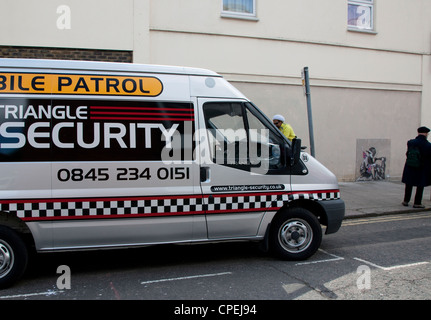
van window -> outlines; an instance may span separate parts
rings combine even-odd
[[[281,138],[275,135],[271,128],[267,127],[252,110],[252,106],[245,104],[234,102],[209,102],[204,105],[203,108],[211,158],[214,163],[248,171],[252,168],[265,167],[268,169],[279,169],[282,167],[281,154],[281,146],[283,142]]]

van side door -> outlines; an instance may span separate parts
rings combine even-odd
[[[194,105],[190,102],[127,101],[113,100],[73,100],[67,102],[71,113],[76,119],[53,119],[52,168],[52,199],[40,202],[39,207],[46,206],[47,210],[37,214],[47,216],[49,222],[37,220],[35,228],[50,228],[52,232],[52,245],[46,241],[40,248],[47,249],[92,248],[118,246],[128,246],[175,242],[186,242],[205,239],[207,234],[199,180],[199,165],[193,159],[193,133],[195,124]],[[86,109],[89,116],[82,120],[76,116],[78,108]],[[53,105],[64,105],[65,101],[55,99]]]
[[[219,100],[199,98],[198,104],[200,136],[201,186],[206,207],[206,218],[208,230],[208,237],[212,239],[250,237],[256,236],[260,224],[266,212],[274,210],[277,200],[281,198],[281,194],[290,191],[290,175],[285,169],[286,160],[283,151],[287,142],[282,135],[260,111],[250,103],[244,100]]]

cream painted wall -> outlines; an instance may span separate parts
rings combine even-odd
[[[222,73],[233,73],[257,75],[290,76],[299,76],[302,68],[307,65],[313,72],[313,77],[318,79],[363,81],[381,83],[408,84],[421,85],[422,55],[393,52],[386,52],[354,48],[329,46],[285,41],[236,37],[225,37],[217,35],[197,34],[188,34],[165,31],[153,31],[151,35],[151,62],[156,63],[162,63],[210,68]],[[170,50],[165,50],[168,42]]]
[[[424,52],[424,44],[422,40],[423,34],[422,25],[429,15],[428,0],[376,0],[376,35],[368,35],[347,32],[347,0],[333,0],[329,1],[313,0],[291,1],[257,1],[257,15],[258,21],[247,21],[235,19],[220,18],[221,1],[188,0],[184,1],[158,0],[152,1],[151,12],[151,26],[155,29],[190,31],[195,32],[277,39],[285,39],[318,43],[414,52]]]
[[[423,57],[422,82],[423,86],[422,101],[422,105],[421,124],[431,127],[431,19],[429,19],[431,11],[431,1],[424,1],[423,6],[423,11],[425,15],[426,13],[428,18],[422,20],[423,40],[424,45],[425,43],[425,53]]]
[[[40,1],[18,0],[0,0],[0,45],[13,46],[57,47],[74,48],[97,49],[133,50],[133,39],[134,35],[133,20],[133,0],[93,0],[89,1],[71,0],[46,0]],[[57,22],[63,18],[70,18],[70,29],[59,28]],[[70,15],[64,11],[56,11],[64,5],[68,6]],[[60,21],[60,26],[64,26],[64,21]]]
[[[323,162],[331,168],[342,180],[350,180],[355,178],[357,174],[355,165],[357,139],[389,139],[391,146],[391,153],[386,155],[390,166],[387,173],[394,178],[400,178],[405,160],[406,144],[407,140],[415,137],[420,117],[420,93],[413,92],[377,90],[325,88],[314,88],[313,93],[313,107],[315,122],[316,148],[316,156],[321,155]],[[327,154],[330,149],[332,154]]]
[[[357,141],[366,139],[390,141],[390,148],[388,174],[396,180],[401,176],[404,159],[406,141],[416,135],[416,128],[421,124],[421,116],[426,117],[428,113],[421,105],[430,99],[426,92],[431,91],[425,70],[431,66],[424,63],[429,56],[429,43],[423,40],[431,29],[428,22],[424,23],[431,14],[430,6],[423,0],[376,0],[375,34],[347,31],[347,0],[334,0],[329,7],[327,2],[316,0],[290,1],[277,2],[277,10],[273,9],[273,1],[257,1],[258,22],[223,18],[216,12],[220,10],[216,0],[198,15],[191,17],[187,12],[191,6],[202,6],[202,1],[190,0],[187,7],[181,0],[169,7],[170,0],[162,0],[152,3],[151,38],[151,62],[190,65],[212,69],[222,74],[258,105],[269,116],[278,113],[286,113],[298,136],[308,145],[308,128],[305,99],[300,82],[300,71],[305,65],[310,68],[316,156],[342,180],[352,180],[357,176],[356,159]],[[168,44],[174,50],[168,51],[164,50]]]
[[[421,105],[422,107],[421,120],[421,124],[427,126],[431,129],[431,55],[429,54],[423,56],[423,66],[422,75],[423,79],[422,80],[423,84],[422,101]]]
[[[422,110],[421,117],[421,124],[431,127],[431,19],[428,18],[431,16],[431,1],[424,1],[422,4],[422,11],[426,18],[422,20],[422,33],[425,53],[423,56],[422,83],[423,87],[422,96],[422,101],[421,106]]]
[[[394,179],[399,179],[404,165],[407,140],[415,137],[420,120],[420,104],[421,96],[420,92],[320,87],[311,86],[311,94],[316,158],[336,174],[339,179],[349,181],[355,179],[358,174],[356,166],[356,148],[358,139],[388,139],[390,143],[390,153],[382,156],[387,156],[389,166],[386,172]],[[301,138],[304,145],[309,146],[308,121],[305,97],[301,86],[232,82],[235,86],[246,95],[270,117],[277,113],[285,114],[287,121],[291,124],[297,136]]]
[[[129,33],[133,34],[133,51],[134,63],[151,63],[150,50],[150,26],[151,0],[133,0],[133,31]]]

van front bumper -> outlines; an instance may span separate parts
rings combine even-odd
[[[343,220],[345,215],[345,204],[343,200],[339,199],[338,200],[322,201],[320,203],[325,211],[326,215],[327,226],[325,234],[329,234],[337,232],[341,226]]]

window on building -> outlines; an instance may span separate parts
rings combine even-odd
[[[374,0],[348,0],[348,28],[353,30],[374,31]]]
[[[247,18],[256,18],[256,0],[222,0],[222,16],[228,17]]]

